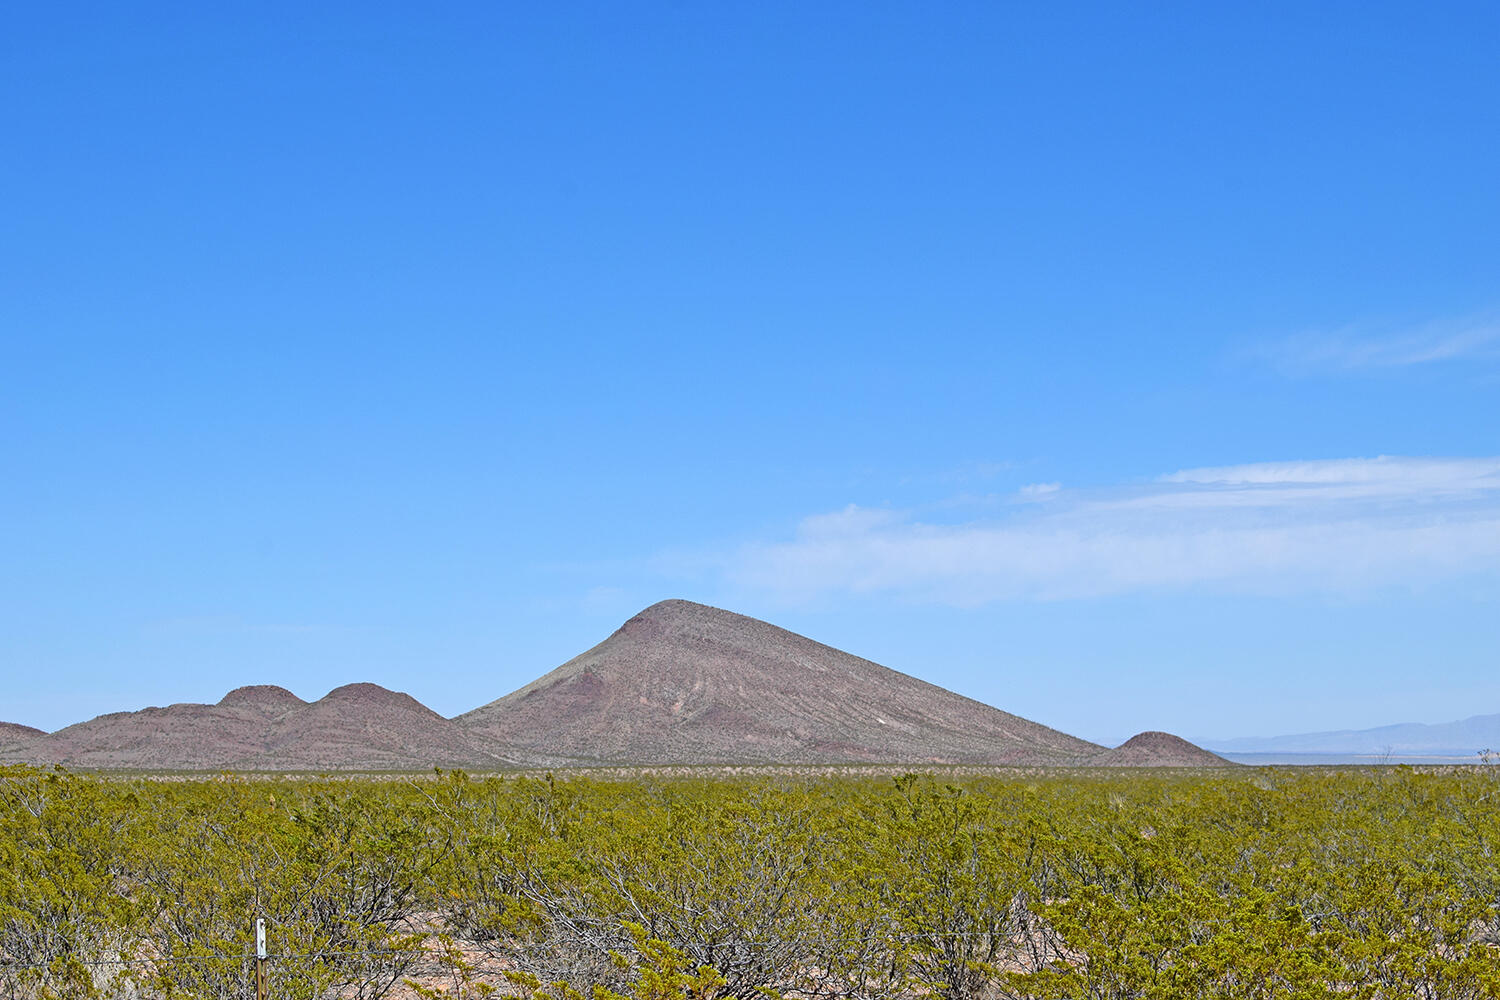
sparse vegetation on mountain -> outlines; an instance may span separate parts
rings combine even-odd
[[[506,767],[517,764],[408,695],[363,682],[339,687],[311,704],[280,687],[265,685],[236,688],[214,705],[180,704],[131,712],[112,713],[47,734],[41,734],[8,750],[0,743],[0,762],[61,763],[77,768],[129,770],[427,770],[433,766]]]
[[[14,723],[0,722],[0,762],[25,759],[34,752],[34,748],[47,734],[42,730]]]
[[[676,599],[648,607],[598,645],[515,692],[457,718],[471,731],[516,746],[516,753],[547,767],[623,763],[639,765],[874,762],[918,765],[957,764],[1068,763],[1102,751],[1100,747],[753,618]]]
[[[1094,755],[1087,762],[1096,766],[1150,767],[1155,766],[1194,767],[1227,766],[1230,762],[1173,734],[1157,731],[1148,731],[1137,734],[1118,747]]]

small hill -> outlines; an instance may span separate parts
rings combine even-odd
[[[511,694],[458,717],[456,721],[491,744],[509,743],[517,754],[545,766],[609,764],[662,765],[787,763],[1006,764],[1066,763],[1099,753],[1103,748],[753,618],[691,602],[671,600],[647,608],[598,645]]]
[[[1088,763],[1103,766],[1143,767],[1177,767],[1234,766],[1231,762],[1170,733],[1155,731],[1148,731],[1137,734],[1118,747],[1102,752],[1089,759]]]
[[[0,764],[15,762],[25,759],[37,741],[47,735],[45,731],[32,727],[14,723],[0,722]]]
[[[309,704],[283,688],[267,685],[236,688],[214,705],[186,703],[104,715],[28,741],[6,758],[31,763],[58,763],[81,768],[149,770],[224,770],[426,769],[436,765],[497,766],[514,762],[491,754],[463,730],[406,695],[371,684],[355,684],[334,690],[318,701]]]

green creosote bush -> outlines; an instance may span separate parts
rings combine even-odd
[[[611,961],[625,978],[619,990],[599,984],[593,985],[587,997],[575,986],[563,980],[545,983],[533,974],[520,971],[507,971],[505,978],[530,1000],[715,1000],[727,983],[726,979],[709,965],[691,969],[684,953],[659,939],[649,937],[643,925],[626,922],[622,927],[631,937],[633,959],[620,952],[610,952]]]
[[[248,998],[255,916],[269,922],[271,996],[296,1000],[387,997],[399,985],[429,996],[684,1000],[689,997],[969,998],[1500,998],[1500,819],[1492,773],[1474,769],[1244,770],[1213,772],[1049,772],[1002,777],[777,775],[760,777],[596,779],[583,777],[221,778],[186,780],[83,776],[24,768],[0,769],[0,999],[29,1000],[159,997]]]

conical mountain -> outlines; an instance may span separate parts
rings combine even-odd
[[[1106,749],[753,618],[691,602],[672,599],[644,609],[603,642],[519,690],[456,718],[468,730],[537,764],[828,764],[843,763],[952,764],[1070,763]]]

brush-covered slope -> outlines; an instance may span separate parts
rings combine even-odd
[[[1120,746],[1103,752],[1090,759],[1089,763],[1106,766],[1139,767],[1178,767],[1235,766],[1230,761],[1172,734],[1158,731],[1148,731],[1137,734]]]
[[[513,693],[457,718],[468,730],[540,764],[825,764],[854,762],[1008,764],[1068,763],[1105,749],[750,617],[677,599],[648,607],[600,644]]]
[[[267,685],[238,688],[213,705],[186,703],[104,715],[28,741],[10,759],[34,763],[59,763],[82,768],[157,770],[263,769],[268,770],[338,769],[425,769],[436,764],[493,765],[508,763],[492,756],[465,731],[406,696],[368,683],[339,688],[318,701],[309,704],[283,688]]]

